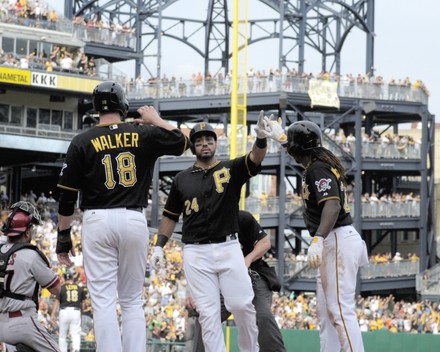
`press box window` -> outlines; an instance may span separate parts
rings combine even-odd
[[[8,123],[9,121],[9,105],[6,105],[0,104],[0,123]]]
[[[11,107],[11,118],[10,122],[11,124],[21,126],[22,124],[23,107],[12,106]]]
[[[39,109],[39,113],[38,124],[50,124],[50,110],[48,109]]]
[[[27,108],[26,121],[26,126],[32,128],[36,128],[37,124],[37,109],[33,108]]]

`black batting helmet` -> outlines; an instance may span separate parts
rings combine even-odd
[[[304,154],[305,151],[309,151],[321,146],[322,144],[322,135],[320,127],[316,124],[310,121],[297,121],[289,126],[287,133],[288,142],[287,145],[287,150],[289,154],[293,156],[298,155]]]
[[[36,209],[31,203],[23,201],[18,202],[13,204],[10,208],[10,212],[5,226],[3,230],[4,234],[8,236],[18,236],[24,232],[34,224],[37,225],[41,223],[41,217],[39,213]]]
[[[194,125],[190,132],[189,138],[191,143],[191,150],[194,154],[195,152],[194,145],[195,139],[201,136],[201,135],[205,135],[212,136],[217,142],[217,135],[214,128],[209,124],[205,122],[201,122]]]
[[[95,111],[102,113],[106,113],[118,111],[124,118],[127,114],[129,106],[126,98],[124,89],[119,83],[112,81],[106,81],[101,83],[96,86],[93,92],[92,101]]]
[[[213,136],[216,141],[217,139],[217,135],[214,128],[209,124],[205,122],[200,122],[202,123],[198,123],[191,129],[189,137],[191,142],[194,143],[195,139],[200,136],[205,134],[208,135]]]
[[[64,273],[64,279],[67,280],[73,279],[75,275],[75,272],[73,270],[69,269]]]

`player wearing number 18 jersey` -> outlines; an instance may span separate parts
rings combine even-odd
[[[121,122],[121,117],[126,117],[128,105],[123,88],[117,83],[108,81],[101,83],[94,89],[92,99],[94,108],[99,114],[99,124],[74,137],[68,149],[59,180],[60,193],[59,206],[59,229],[56,250],[60,263],[68,266],[72,265],[68,252],[73,253],[70,232],[70,226],[78,191],[82,191],[80,207],[83,211],[82,244],[85,270],[87,277],[94,315],[95,334],[98,352],[146,351],[146,330],[142,296],[149,236],[147,224],[143,210],[147,205],[147,198],[155,162],[162,155],[181,155],[187,148],[187,139],[182,132],[161,118],[153,107],[145,106],[138,109],[140,118],[133,121],[142,125]],[[116,312],[116,301],[118,297],[122,310],[122,339],[120,335],[118,318]]]
[[[65,281],[61,288],[59,300],[55,300],[53,305],[51,317],[53,323],[56,323],[56,313],[59,307],[59,344],[61,352],[68,352],[67,335],[70,330],[73,352],[80,352],[81,336],[81,317],[82,305],[87,296],[88,291],[86,287],[81,286],[74,282],[74,275],[69,269],[64,275]]]

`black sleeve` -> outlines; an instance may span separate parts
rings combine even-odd
[[[169,218],[177,223],[179,220],[180,215],[182,211],[182,202],[180,201],[180,197],[177,185],[178,179],[177,175],[173,181],[170,192],[165,205],[163,212],[163,216],[165,216]]]
[[[150,128],[145,130],[142,134],[147,141],[151,144],[152,149],[157,157],[165,155],[173,155],[178,156],[182,154],[185,150],[189,148],[188,138],[178,129],[174,129],[170,131],[160,127],[150,126],[145,126]]]

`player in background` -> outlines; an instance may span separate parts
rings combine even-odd
[[[50,293],[58,297],[60,293],[60,281],[58,275],[50,269],[49,262],[45,256],[37,247],[30,244],[33,234],[33,226],[41,222],[40,214],[30,202],[19,201],[11,206],[6,224],[2,231],[7,237],[7,243],[0,246],[0,277],[3,276],[0,281],[0,340],[9,345],[15,346],[17,351],[59,352],[60,350],[56,342],[46,329],[38,320],[38,296],[40,287],[48,289]]]
[[[85,271],[93,309],[94,328],[98,352],[146,351],[146,328],[142,297],[148,248],[149,234],[144,209],[147,205],[148,193],[156,160],[162,155],[180,155],[188,148],[188,141],[181,131],[160,117],[152,106],[143,106],[137,110],[140,116],[131,123],[125,123],[121,120],[126,117],[129,106],[122,86],[115,82],[107,81],[96,85],[92,95],[93,108],[99,113],[99,124],[75,136],[70,145],[61,171],[58,185],[60,189],[58,234],[56,250],[60,264],[72,266],[69,254],[74,255],[70,231],[75,202],[80,190],[81,194],[80,207],[83,211],[82,244]],[[122,309],[122,337],[116,308],[117,298]]]
[[[281,286],[274,268],[269,266],[262,257],[271,247],[269,235],[265,233],[252,214],[246,211],[239,211],[239,229],[238,236],[242,249],[246,266],[249,268],[249,272],[251,276],[254,293],[253,303],[255,307],[258,330],[258,340],[261,352],[284,352],[286,351],[280,330],[272,312],[272,291],[279,291]],[[190,352],[204,352],[203,342],[200,330],[200,325],[196,319],[194,330],[194,347]],[[232,314],[226,310],[222,299],[221,316],[221,320],[226,321],[229,317]],[[194,309],[196,308],[190,296],[187,301],[187,307]]]
[[[73,352],[79,352],[81,343],[81,314],[83,307],[84,301],[87,297],[87,288],[79,285],[74,282],[74,273],[69,268],[64,275],[64,282],[61,287],[61,291],[59,299],[55,300],[52,308],[51,319],[54,325],[56,324],[56,316],[59,307],[59,345],[61,352],[67,352],[68,350],[67,338],[68,332],[70,332],[72,349]]]
[[[232,160],[221,161],[216,159],[215,154],[217,143],[217,136],[213,127],[205,122],[196,124],[190,131],[191,149],[196,156],[196,163],[189,168],[178,173],[174,179],[163,213],[163,217],[159,226],[157,239],[151,260],[157,271],[163,264],[163,247],[173,232],[180,215],[183,211],[182,241],[184,245],[184,270],[191,295],[200,315],[205,350],[209,352],[222,352],[226,351],[220,316],[220,292],[223,296],[226,308],[233,314],[238,328],[238,344],[241,352],[254,352],[259,351],[255,309],[252,303],[254,295],[251,282],[237,236],[239,230],[238,217],[240,193],[243,185],[253,176],[257,175],[261,168],[261,163],[266,155],[267,143],[266,136],[282,141],[287,142],[284,132],[278,124],[272,125],[261,110],[256,129],[257,138],[250,153]]]
[[[313,237],[311,244],[308,250],[308,263],[310,267],[318,269],[317,284],[317,309],[320,332],[320,352],[344,351],[357,352],[364,352],[364,347],[355,309],[355,295],[358,269],[369,262],[365,243],[352,225],[350,210],[347,200],[345,170],[340,161],[335,155],[322,146],[322,138],[319,126],[309,121],[298,121],[289,126],[287,134],[288,136],[287,151],[304,169],[302,184],[302,195],[304,207],[304,219],[307,229]]]

